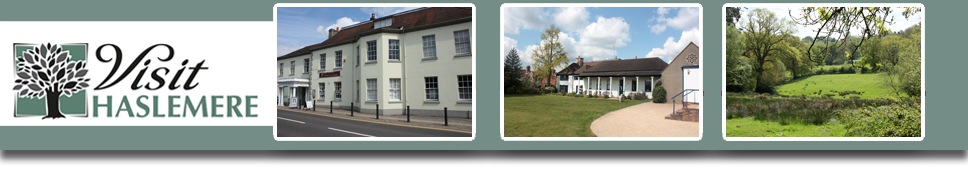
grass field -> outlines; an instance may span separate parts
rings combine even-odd
[[[840,137],[844,135],[847,130],[837,122],[831,122],[827,124],[820,125],[802,124],[794,124],[782,125],[779,123],[767,121],[760,121],[751,117],[728,119],[726,119],[726,136],[729,137],[807,137]]]
[[[815,97],[821,96],[821,94],[814,94],[822,90],[822,94],[838,94],[838,92],[853,91],[861,92],[864,94],[852,94],[845,96],[836,95],[832,98],[848,98],[851,96],[858,96],[863,99],[873,99],[884,96],[894,96],[895,94],[887,87],[882,84],[882,76],[879,74],[832,74],[828,75],[816,75],[791,81],[791,82],[778,87],[779,94],[791,96],[799,96],[803,95]]]
[[[593,121],[607,113],[627,107],[645,102],[645,100],[627,100],[623,103],[620,103],[616,100],[568,97],[545,95],[505,95],[504,100],[504,135],[507,137],[595,137],[594,133],[590,131],[590,126]]]

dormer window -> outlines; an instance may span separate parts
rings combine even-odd
[[[394,18],[388,18],[386,19],[378,20],[374,22],[374,29],[376,29],[389,26],[392,24],[392,19]]]

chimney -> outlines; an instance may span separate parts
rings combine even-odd
[[[336,35],[338,31],[335,29],[331,29],[333,28],[329,29],[329,37],[327,38],[331,38]]]
[[[635,56],[635,59],[637,59],[637,56]]]
[[[580,57],[580,55],[577,59],[576,63],[580,66],[584,65],[583,64],[583,58]]]
[[[371,18],[370,19],[371,21],[375,19],[375,13],[371,13]]]

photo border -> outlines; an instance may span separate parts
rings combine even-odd
[[[832,4],[830,3],[725,3],[722,8],[722,35],[721,39],[722,45],[722,68],[721,72],[722,80],[722,89],[721,98],[723,114],[722,115],[722,136],[725,141],[923,141],[925,136],[925,101],[926,97],[925,84],[925,62],[924,53],[925,45],[926,11],[923,4],[919,3],[839,3]],[[873,6],[890,7],[895,7],[899,6],[906,7],[919,7],[923,9],[920,13],[921,21],[921,80],[921,89],[923,93],[921,100],[921,121],[920,125],[921,137],[726,137],[726,99],[725,95],[726,59],[726,40],[725,13],[726,7],[809,7],[830,6],[834,5],[840,7],[869,7]]]
[[[703,136],[703,119],[704,105],[700,105],[699,126],[699,137],[505,137],[504,112],[504,95],[505,90],[502,85],[500,89],[501,96],[500,101],[500,127],[501,139],[504,141],[700,141]],[[699,7],[699,23],[698,27],[703,33],[703,6],[699,3],[506,3],[501,5],[500,10],[500,35],[503,37],[505,34],[504,25],[505,27],[505,9],[509,7]],[[700,69],[703,69],[703,62],[706,57],[703,52],[704,47],[699,47],[700,62]],[[504,84],[503,74],[504,66],[504,57],[500,55],[501,67],[500,65],[501,77],[500,84]],[[504,51],[504,38],[501,37],[499,47],[502,52]]]
[[[278,13],[277,9],[280,7],[472,7],[471,38],[471,49],[472,65],[471,63],[472,77],[472,101],[475,101],[477,97],[478,79],[476,72],[477,48],[476,44],[477,36],[477,7],[472,3],[278,3],[273,6],[273,39],[277,41],[278,37],[276,35],[278,31]],[[471,137],[279,137],[277,133],[278,119],[274,122],[272,127],[273,137],[274,141],[472,141],[476,138],[477,126],[477,102],[471,102],[473,112],[472,116],[471,133]]]

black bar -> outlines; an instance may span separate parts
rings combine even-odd
[[[351,110],[350,108],[351,112],[351,116],[354,116],[354,107],[355,109],[354,103],[351,102]]]
[[[330,106],[330,112],[332,115],[333,111],[333,101],[331,101]]]
[[[407,106],[406,115],[407,113],[407,122],[410,122],[410,106]]]
[[[376,104],[376,119],[379,119],[379,104]]]
[[[316,109],[315,100],[313,100],[313,106],[314,104],[313,110],[315,113]]]
[[[444,107],[444,116],[445,122],[444,126],[448,126],[448,121],[447,114],[448,116],[447,111],[447,107]]]

